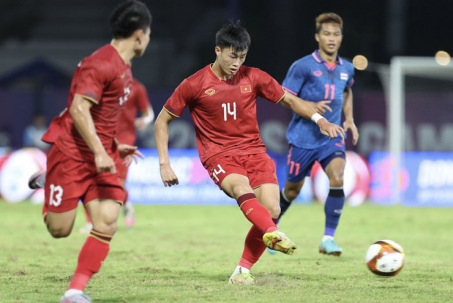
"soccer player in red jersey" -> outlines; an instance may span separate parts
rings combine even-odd
[[[304,118],[312,119],[319,127],[321,132],[331,138],[344,135],[343,129],[321,117],[308,103],[291,94],[285,92],[280,84],[266,73],[256,68],[242,66],[250,46],[250,37],[246,29],[240,26],[239,22],[226,25],[217,32],[215,51],[217,60],[183,81],[165,104],[155,123],[155,134],[160,163],[161,177],[165,186],[177,185],[179,182],[170,164],[168,153],[168,126],[171,121],[182,114],[184,108],[188,106],[195,125],[198,149],[201,161],[213,180],[226,194],[235,199],[247,219],[253,224],[246,238],[244,251],[238,266],[229,279],[231,283],[254,283],[254,278],[249,274],[250,269],[258,260],[264,251],[266,246],[287,254],[293,254],[297,246],[286,235],[279,231],[275,223],[280,213],[279,198],[279,189],[274,162],[267,154],[260,136],[256,114],[256,97],[262,97],[274,103],[281,102]]]
[[[125,195],[114,163],[118,157],[125,158],[126,163],[130,163],[132,157],[139,154],[135,147],[124,144],[118,145],[116,140],[117,126],[122,110],[130,95],[133,81],[130,63],[133,57],[138,57],[143,54],[150,40],[151,14],[144,3],[133,0],[129,0],[119,5],[113,12],[110,18],[110,25],[113,36],[111,43],[102,47],[79,63],[72,80],[68,101],[68,110],[54,120],[47,132],[42,139],[52,144],[48,157],[45,190],[44,220],[51,235],[56,238],[67,237],[71,232],[74,222],[79,199],[83,202],[89,213],[93,223],[93,228],[79,255],[78,264],[68,289],[59,301],[64,303],[77,302],[91,302],[90,298],[83,294],[83,290],[93,275],[98,272],[109,251],[109,243],[117,228],[117,218]]]
[[[154,113],[145,86],[137,80],[133,78],[131,93],[128,100],[125,104],[118,126],[116,138],[120,144],[135,145],[137,135],[135,129],[144,130],[154,119]],[[130,227],[134,225],[135,221],[135,212],[132,203],[128,199],[128,193],[125,186],[128,170],[128,166],[126,166],[121,158],[117,158],[116,163],[116,169],[119,175],[122,186],[125,192],[125,197],[123,203],[123,212],[125,224]],[[85,207],[85,209],[87,224],[78,230],[82,233],[89,233],[92,228],[92,223],[90,217]],[[138,109],[142,115],[138,118],[136,118]]]

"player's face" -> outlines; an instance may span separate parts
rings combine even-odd
[[[231,47],[222,49],[221,51],[220,47],[216,47],[215,49],[217,56],[217,61],[223,73],[227,76],[232,76],[236,74],[242,64],[244,63],[248,50],[240,51],[233,50]]]
[[[342,39],[343,38],[341,29],[338,23],[323,23],[320,32],[315,34],[315,38],[319,43],[319,48],[327,54],[330,55],[335,55],[338,51],[341,45]]]
[[[149,26],[145,31],[141,30],[138,30],[137,35],[135,52],[135,56],[137,57],[141,57],[144,53],[149,43],[150,39],[151,30]]]

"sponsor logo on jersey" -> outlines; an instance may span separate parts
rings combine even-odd
[[[346,73],[341,72],[340,75],[340,79],[343,80],[347,81],[348,79],[348,74]]]
[[[247,210],[246,215],[247,216],[252,210],[253,212],[253,208],[251,208]]]
[[[241,87],[240,85],[241,93],[248,93],[252,92],[251,85],[242,85]]]
[[[314,71],[313,74],[318,77],[322,75],[322,71]]]
[[[213,89],[209,89],[205,91],[205,95],[206,94],[210,96],[214,94],[215,94],[215,90]]]

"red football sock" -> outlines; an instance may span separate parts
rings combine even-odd
[[[263,242],[263,234],[254,224],[250,230],[245,240],[245,244],[244,249],[241,260],[240,259],[239,266],[241,266],[250,269],[259,259],[266,248],[266,246]]]
[[[125,195],[123,203],[123,206],[127,203],[128,199],[128,191],[125,189],[124,188]]]
[[[241,196],[237,199],[237,202],[247,219],[260,230],[263,234],[268,232],[272,232],[278,229],[273,222],[270,214],[268,210],[257,201],[256,195],[252,193],[248,193]]]
[[[78,260],[78,264],[68,289],[75,289],[83,291],[93,274],[98,272],[109,251],[109,244],[112,236],[92,230],[80,252]]]
[[[44,202],[42,211],[42,215],[43,217],[44,223],[47,223],[47,210],[46,203]]]
[[[84,210],[86,218],[86,222],[90,224],[92,224],[91,218],[86,207],[84,205]]]

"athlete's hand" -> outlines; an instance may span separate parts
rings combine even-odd
[[[339,126],[335,124],[328,122],[327,119],[323,118],[318,121],[318,125],[322,134],[329,136],[330,139],[336,138],[339,135],[344,141],[344,129]]]
[[[165,187],[172,187],[170,186],[175,185],[179,184],[178,178],[177,178],[170,165],[168,164],[161,164],[160,167],[160,171],[161,177]]]
[[[315,102],[311,102],[313,103],[313,107],[317,113],[321,114],[322,116],[327,111],[332,112],[332,110],[330,106],[327,104],[329,104],[333,101],[328,100],[324,100],[324,101]]]
[[[346,120],[343,125],[344,127],[344,131],[346,132],[350,129],[352,133],[353,139],[353,145],[356,145],[358,141],[359,137],[359,134],[358,129],[352,120]]]
[[[95,163],[97,170],[98,173],[109,172],[112,174],[116,174],[116,167],[115,163],[109,155],[104,151],[98,154],[95,154]]]
[[[137,130],[142,131],[150,124],[148,123],[147,123],[143,117],[138,117],[140,118],[136,118],[134,124]]]
[[[133,146],[125,144],[118,144],[118,149],[120,157],[120,158],[125,159],[123,163],[127,166],[129,166],[133,159],[137,164],[137,156],[143,159],[144,158],[143,154],[139,151],[137,150],[137,146]]]

